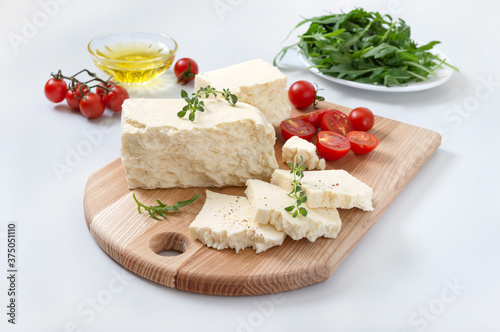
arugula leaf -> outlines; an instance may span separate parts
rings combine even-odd
[[[137,205],[138,213],[141,214],[141,210],[142,208],[147,211],[152,218],[158,220],[162,220],[162,218],[167,218],[166,212],[172,211],[176,211],[183,207],[184,207],[194,202],[200,195],[198,194],[187,200],[178,202],[172,206],[168,206],[159,200],[155,201],[159,204],[156,206],[149,206],[145,205],[137,200],[134,192],[133,194],[133,198]]]
[[[394,20],[390,15],[382,15],[377,12],[368,12],[361,8],[357,8],[347,13],[331,14],[305,19],[298,23],[292,32],[297,28],[309,23],[309,27],[305,33],[299,36],[299,41],[292,45],[284,47],[275,57],[273,64],[277,64],[291,48],[298,47],[321,73],[335,77],[358,82],[391,86],[401,86],[413,81],[424,81],[431,77],[436,75],[436,69],[446,66],[458,71],[459,70],[429,51],[440,41],[432,41],[424,45],[418,46],[416,42],[411,39],[411,29],[402,19]]]

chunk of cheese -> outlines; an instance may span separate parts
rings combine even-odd
[[[248,179],[257,179],[268,180],[277,166],[274,147],[275,139],[275,131],[259,110],[250,105],[240,102],[233,106],[225,101],[217,100],[205,100],[205,113],[197,112],[195,121],[191,122],[186,118],[180,118],[176,115],[186,103],[181,99],[127,99],[123,105],[121,135],[121,155],[129,188],[143,188],[148,189],[178,187],[206,187],[243,186]]]
[[[324,170],[322,171],[305,171],[303,179],[301,181],[302,187],[307,196],[307,206],[311,208],[336,208],[349,209],[355,207],[368,211],[372,211],[372,189],[366,184],[354,177],[344,170]],[[288,191],[292,190],[292,183],[293,175],[289,171],[277,169],[273,174],[271,183],[275,184]]]
[[[278,231],[282,231],[295,240],[306,238],[313,243],[319,237],[336,238],[341,228],[341,221],[338,212],[335,208],[310,209],[306,208],[308,213],[305,217],[299,214],[296,218],[293,218],[292,213],[285,211],[285,208],[294,204],[295,200],[288,195],[288,193],[279,187],[263,181],[255,180],[249,180],[247,183],[247,188],[245,192],[253,209],[253,215],[252,220],[258,223],[273,225]]]
[[[210,86],[220,91],[227,88],[234,94],[238,96],[238,100],[254,106],[260,110],[266,117],[269,123],[276,127],[284,120],[290,117],[291,108],[288,102],[286,89],[287,85],[286,76],[275,67],[263,60],[259,59],[253,60],[219,69],[200,73],[195,76],[195,92],[201,87]]]
[[[294,159],[297,155],[297,162],[302,162],[303,166],[310,170],[317,169],[325,170],[326,164],[325,159],[319,158],[316,152],[316,146],[313,144],[297,136],[293,136],[285,142],[282,148],[282,158],[285,163],[294,163]]]
[[[219,250],[229,248],[235,249],[237,254],[241,250],[247,247],[251,247],[259,253],[268,249],[268,248],[282,244],[286,236],[284,233],[278,231],[271,226],[258,224],[251,220],[251,207],[247,198],[216,193],[208,190],[206,192],[207,197],[203,208],[191,224],[189,228],[191,235],[206,245],[215,248]]]

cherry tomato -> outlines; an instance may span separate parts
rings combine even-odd
[[[349,118],[353,126],[353,129],[359,131],[369,131],[373,127],[375,119],[372,111],[367,108],[363,107],[359,107],[352,110],[349,115]]]
[[[184,85],[193,80],[195,76],[199,71],[197,63],[193,59],[187,58],[180,58],[176,63],[174,67],[174,72],[178,80],[177,83]]]
[[[352,131],[347,134],[347,138],[351,144],[351,149],[354,153],[359,154],[365,154],[370,152],[375,149],[379,142],[379,139],[373,134],[362,131]]]
[[[314,103],[316,94],[316,90],[314,86],[309,81],[300,80],[291,85],[288,91],[288,97],[291,104],[297,108],[306,108],[310,106]]]
[[[57,80],[56,78],[51,78],[46,82],[45,86],[44,91],[46,98],[52,102],[57,103],[58,103],[64,100],[67,88],[67,86],[66,82],[62,79]]]
[[[285,120],[280,124],[282,134],[285,140],[287,140],[293,136],[297,136],[308,141],[315,135],[316,129],[313,125],[308,122],[299,119],[294,118]]]
[[[351,148],[351,144],[349,140],[343,135],[338,133],[327,131],[319,131],[317,139],[317,148],[318,152],[324,159],[329,160],[337,160],[343,157],[348,153]]]
[[[110,89],[116,84],[112,81],[108,81],[107,84],[101,82],[96,88],[96,93],[102,97],[106,94],[107,90],[106,90],[100,87],[105,87],[109,89]]]
[[[99,117],[103,114],[105,109],[105,105],[103,100],[98,94],[94,93],[88,93],[84,98],[80,100],[80,110],[83,115],[90,119],[94,119]]]
[[[129,95],[126,89],[121,86],[117,85],[113,86],[110,91],[105,94],[104,95],[103,100],[106,106],[111,110],[115,112],[118,112],[122,110],[122,105],[124,101],[125,100],[129,98]]]
[[[69,106],[73,109],[76,110],[80,110],[79,106],[80,100],[76,98],[75,93],[75,91],[73,91],[70,89],[69,88],[66,92],[65,98],[68,105]]]
[[[88,87],[86,85],[78,83],[75,88],[75,95],[77,99],[82,99],[83,97],[84,96],[90,93],[90,91]],[[83,96],[82,94],[83,92]]]
[[[321,109],[323,110],[318,110],[310,112],[306,114],[301,115],[294,118],[299,119],[310,123],[316,128],[320,128],[321,122],[322,119],[324,114],[327,110],[325,109]]]
[[[341,134],[345,136],[348,132],[353,130],[352,124],[348,116],[342,112],[337,110],[330,110],[324,113],[321,123],[321,130],[335,132]]]

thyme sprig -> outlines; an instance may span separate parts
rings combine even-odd
[[[286,206],[285,210],[292,213],[293,218],[296,218],[299,214],[303,216],[307,216],[307,211],[304,207],[300,206],[307,201],[307,197],[305,193],[302,188],[302,185],[300,181],[304,176],[303,172],[306,168],[303,165],[303,157],[301,156],[301,161],[300,165],[297,161],[297,155],[295,155],[293,164],[291,163],[287,163],[290,168],[290,173],[293,174],[292,187],[292,191],[288,195],[295,199],[295,204],[287,207]]]
[[[192,93],[192,97],[189,97],[188,93],[184,90],[181,91],[181,96],[187,103],[182,110],[177,113],[177,117],[184,118],[189,111],[188,119],[191,121],[195,121],[195,112],[205,112],[204,107],[205,105],[203,100],[199,99],[203,97],[208,99],[212,94],[215,98],[220,93],[228,103],[232,105],[236,104],[238,100],[237,96],[231,93],[229,89],[224,89],[221,91],[219,91],[214,88],[210,86],[202,87],[194,93]]]
[[[194,196],[188,200],[178,202],[172,206],[168,206],[163,203],[159,200],[156,202],[160,205],[154,206],[147,206],[137,200],[134,192],[133,197],[137,205],[139,214],[141,214],[141,208],[147,211],[151,217],[157,220],[161,220],[167,217],[166,213],[170,211],[176,211],[183,207],[184,207],[194,202],[200,195],[200,194]]]

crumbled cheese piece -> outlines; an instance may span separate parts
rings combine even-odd
[[[325,159],[319,158],[316,152],[316,146],[313,144],[297,136],[293,136],[287,140],[283,146],[282,151],[282,157],[284,162],[293,164],[295,156],[297,156],[297,162],[302,162],[303,166],[310,170],[317,169],[324,170],[326,166]]]

